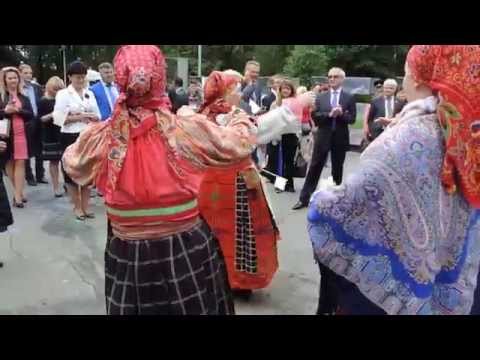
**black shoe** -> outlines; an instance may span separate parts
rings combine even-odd
[[[37,186],[37,182],[33,179],[27,179],[27,184],[30,186]]]
[[[48,181],[45,179],[41,179],[36,181],[38,182],[36,183],[43,184],[48,184]]]
[[[3,268],[4,264],[3,262],[0,262],[0,268]]]
[[[281,193],[285,191],[282,190],[277,188],[275,188],[275,192],[277,193]]]
[[[23,202],[17,203],[15,199],[13,201],[13,206],[17,208],[23,208],[25,207]]]
[[[82,221],[82,222],[86,220],[86,219],[85,215],[75,215],[76,220],[78,221]]]
[[[292,207],[292,210],[297,210],[302,209],[307,207],[307,204],[304,204],[304,203],[300,201]]]

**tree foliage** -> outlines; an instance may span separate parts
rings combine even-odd
[[[327,71],[328,59],[325,46],[321,45],[295,45],[295,46],[290,55],[286,60],[286,63],[284,67],[284,73],[292,77],[299,77],[302,84],[309,84],[312,76],[323,74]]]
[[[408,46],[402,45],[334,45],[325,47],[328,60],[328,67],[338,66],[344,69],[348,76],[377,77],[382,78],[400,76],[403,74],[403,66],[405,61],[405,57],[408,50]]]
[[[312,76],[325,75],[329,67],[336,66],[343,67],[349,76],[384,77],[398,76],[403,74],[403,66],[408,47],[404,45],[203,45],[202,50],[202,74],[205,75],[214,70],[234,69],[243,72],[245,62],[253,58],[262,64],[262,75],[267,76],[283,72],[293,77],[300,77],[304,83]],[[34,68],[35,76],[43,83],[52,75],[61,75],[63,71],[63,60],[60,45],[0,45],[0,63],[2,67],[8,65],[18,66],[21,61],[27,62]],[[97,67],[102,61],[112,61],[118,45],[66,45],[66,59],[67,63],[80,58],[93,68]],[[198,45],[160,45],[167,57],[189,57],[190,72],[196,75],[197,67]]]

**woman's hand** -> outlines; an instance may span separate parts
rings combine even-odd
[[[1,141],[0,139],[0,153],[2,153],[6,151],[7,147],[7,143],[5,141]]]
[[[100,119],[96,113],[87,113],[86,116],[89,120],[91,122],[96,122],[100,121]]]
[[[12,104],[10,103],[6,105],[5,110],[4,110],[6,114],[13,114],[18,112],[18,109]]]
[[[79,114],[80,120],[82,122],[87,124],[93,122],[97,122],[100,120],[98,116],[94,113],[86,112]]]
[[[379,123],[381,125],[385,127],[389,125],[391,123],[392,119],[390,119],[383,117],[381,117],[374,120],[375,123]]]
[[[53,120],[53,113],[52,113],[45,115],[41,117],[41,121],[44,122],[48,122]]]

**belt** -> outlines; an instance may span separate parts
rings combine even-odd
[[[163,207],[144,209],[140,209],[126,210],[116,209],[110,206],[106,206],[107,213],[108,213],[114,216],[123,217],[144,217],[165,216],[169,216],[178,214],[194,209],[198,206],[198,202],[196,198],[188,202],[168,207]]]

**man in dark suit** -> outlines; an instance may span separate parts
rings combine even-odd
[[[395,79],[386,79],[383,85],[383,95],[372,100],[370,107],[368,118],[368,128],[369,132],[367,140],[372,141],[376,138],[383,132],[385,128],[398,113],[400,113],[405,105],[405,102],[395,97],[398,85]]]
[[[331,153],[332,171],[332,175],[334,182],[338,185],[342,184],[343,172],[343,167],[346,155],[350,142],[348,125],[353,124],[356,119],[356,103],[353,96],[342,89],[342,85],[345,78],[345,72],[339,68],[332,68],[328,74],[330,90],[319,94],[316,99],[315,105],[315,109],[312,113],[312,118],[318,128],[317,132],[314,136],[314,147],[311,162],[300,197],[299,202],[292,208],[296,210],[307,207],[312,194],[316,189],[329,152]]]
[[[242,96],[241,100],[240,107],[249,114],[252,115],[253,111],[250,102],[251,101],[257,105],[260,109],[262,106],[262,88],[258,80],[260,73],[260,63],[253,60],[247,62],[245,68],[244,81],[242,85]]]
[[[29,158],[25,163],[25,175],[28,185],[33,186],[37,186],[37,183],[47,184],[48,183],[44,177],[45,176],[45,172],[42,155],[42,128],[40,119],[38,117],[38,106],[43,95],[41,86],[31,80],[33,80],[33,72],[31,66],[27,64],[20,64],[19,69],[24,84],[23,93],[29,98],[32,108],[34,116],[33,120],[26,124],[26,130],[29,153],[29,157],[35,159],[35,176],[34,176]]]
[[[255,103],[258,108],[262,110],[262,87],[258,80],[260,73],[260,63],[254,60],[251,60],[246,63],[244,76],[244,80],[242,84],[242,95],[239,106],[240,108],[250,115],[260,114],[261,111],[254,111],[254,106],[252,106],[251,102]],[[258,158],[257,151],[252,152],[252,158],[257,165],[259,160]]]

